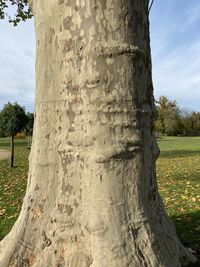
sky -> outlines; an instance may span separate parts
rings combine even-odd
[[[181,108],[186,108],[192,111],[200,111],[200,0],[155,0],[150,15],[150,21],[151,25],[150,29],[151,35],[151,42],[153,70],[154,93],[156,100],[160,95],[164,95],[172,100],[176,100]]]
[[[162,95],[166,96],[171,100],[176,100],[180,108],[186,108],[191,111],[200,111],[200,0],[155,0],[150,12],[150,23],[151,45],[153,68],[154,95],[157,100]],[[34,111],[34,106],[35,74],[34,76],[35,60],[35,41],[34,24],[33,20],[21,23],[16,27],[14,27],[4,20],[0,20],[0,110],[7,101],[13,102],[17,101],[29,111]]]

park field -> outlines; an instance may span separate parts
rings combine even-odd
[[[28,157],[30,150],[27,149],[27,140],[15,140],[15,153],[14,168],[10,168],[10,161],[6,160],[0,161],[0,239],[2,239],[8,232],[11,228],[13,224],[18,216],[26,188],[28,168]],[[5,149],[9,149],[10,143],[8,138],[0,138],[0,149],[4,150]]]
[[[179,236],[184,245],[200,255],[200,137],[163,137],[157,141],[161,152],[157,162],[157,171],[158,187],[167,211],[170,217],[173,221],[176,227]],[[28,157],[29,151],[27,148],[27,140],[16,140],[15,152],[15,167],[10,169],[8,160],[0,161],[0,240],[9,232],[19,213],[26,188],[27,175],[28,171]],[[9,149],[9,139],[0,139],[0,149]]]
[[[161,152],[157,162],[157,177],[159,190],[164,202],[166,210],[176,226],[177,232],[180,238],[186,247],[190,248],[195,251],[200,255],[200,137],[163,137],[157,141]]]

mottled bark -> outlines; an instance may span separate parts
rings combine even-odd
[[[51,0],[47,1],[33,0],[33,10],[35,17],[37,52],[36,73],[37,82],[36,95],[36,115],[31,153],[28,186],[21,213],[11,232],[0,244],[0,266],[9,267],[31,266],[36,267],[129,267],[180,267],[195,262],[195,258],[180,244],[174,227],[165,213],[157,188],[155,176],[155,162],[158,152],[153,131],[155,112],[152,88],[149,39],[148,0]]]

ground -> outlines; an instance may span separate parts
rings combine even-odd
[[[0,161],[0,240],[8,233],[16,219],[19,213],[21,207],[22,201],[26,188],[26,184],[28,169],[28,157],[29,151],[27,148],[27,140],[16,140],[15,153],[15,157],[14,168],[10,168],[10,161],[6,160]],[[10,146],[10,141],[7,137],[3,139],[0,139],[0,149],[9,150]]]
[[[9,158],[10,156],[10,152],[8,150],[4,150],[0,149],[0,160],[4,160]]]
[[[161,154],[157,162],[157,177],[159,186],[159,190],[164,201],[165,207],[176,227],[179,236],[185,246],[195,251],[200,255],[200,163],[200,137],[162,137],[158,142],[161,152]]]
[[[168,213],[176,226],[179,237],[185,246],[196,252],[200,255],[200,170],[200,137],[162,137],[158,142],[161,152],[161,154],[157,162],[157,173],[159,189]],[[26,182],[28,170],[28,157],[29,151],[27,148],[27,140],[16,140],[16,148],[15,167],[10,169],[8,160],[0,160],[0,239],[2,239],[8,232],[11,228],[18,215],[26,188]],[[9,149],[9,139],[0,139],[0,149]]]

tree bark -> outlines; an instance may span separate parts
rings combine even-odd
[[[10,163],[10,167],[14,167],[14,135],[11,135],[11,154]]]
[[[36,115],[30,159],[30,166],[27,190],[20,215],[11,232],[0,244],[0,266],[9,267],[31,266],[36,267],[158,267],[182,267],[193,263],[197,260],[182,246],[177,237],[176,232],[165,211],[157,189],[155,174],[155,162],[158,152],[153,130],[155,111],[152,88],[148,12],[148,0],[68,0],[50,1],[32,0],[35,20],[37,52],[36,67]]]

